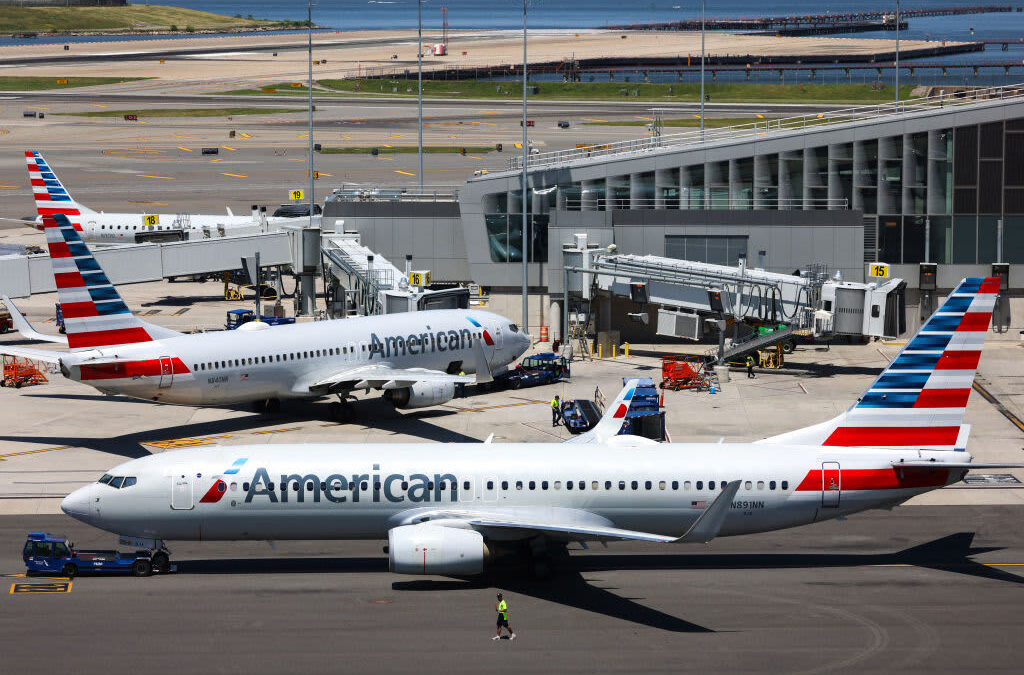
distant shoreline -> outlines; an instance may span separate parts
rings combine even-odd
[[[0,32],[0,38],[32,40],[38,38],[69,37],[99,37],[108,36],[112,37],[133,36],[141,37],[148,36],[176,36],[183,37],[209,35],[258,33],[273,32],[308,32],[306,26],[291,26],[281,25],[195,29],[191,31],[112,29],[53,31],[28,31]],[[320,32],[332,29],[314,24],[312,28],[314,32]]]

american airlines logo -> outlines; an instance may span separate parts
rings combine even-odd
[[[243,502],[248,503],[264,498],[270,503],[307,502],[319,503],[323,500],[334,503],[369,501],[374,503],[385,502],[458,502],[458,479],[452,474],[390,474],[357,474],[347,475],[336,473],[322,478],[316,474],[281,474],[279,483],[273,484],[267,468],[259,467],[255,472]]]
[[[416,355],[472,348],[474,335],[473,330],[466,329],[419,333],[406,336],[389,336],[381,337],[374,333],[370,335],[369,359],[376,357],[387,358],[410,355]],[[485,343],[489,345],[495,344],[485,329],[483,333]],[[475,326],[480,327],[479,322],[469,319]]]

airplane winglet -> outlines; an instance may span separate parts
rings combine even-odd
[[[68,340],[66,336],[56,336],[44,334],[35,330],[24,316],[16,307],[12,301],[7,295],[2,295],[2,299],[10,314],[12,322],[16,330],[26,339],[33,340],[51,342],[68,346]]]
[[[740,480],[729,482],[726,486],[701,515],[684,535],[675,540],[676,543],[707,543],[716,537],[720,531],[733,501],[741,484]]]

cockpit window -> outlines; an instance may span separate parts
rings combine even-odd
[[[109,474],[105,474],[97,481],[100,483],[105,484],[109,484],[113,477]]]
[[[126,477],[122,485],[122,488],[127,488],[135,485],[137,481],[137,477]]]
[[[520,330],[519,329],[517,325],[513,323],[510,323],[508,327],[510,331],[511,332],[516,333]]]
[[[124,477],[115,477],[110,481],[109,485],[116,489],[120,489],[124,481]]]

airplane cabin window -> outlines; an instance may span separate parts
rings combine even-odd
[[[360,484],[360,489],[364,491],[368,490],[368,482],[363,480]],[[433,490],[433,484],[432,482],[428,482],[428,489]]]
[[[765,487],[765,482],[763,481],[758,481],[757,484],[757,489],[762,491]]]
[[[691,482],[689,481],[684,481],[684,490],[689,491],[691,488]]]
[[[406,481],[402,481],[401,485],[401,489],[404,490],[408,490],[409,483]]]
[[[244,491],[248,492],[250,488],[250,484],[247,482],[243,482],[242,487],[243,491]]]
[[[781,484],[781,489],[784,490],[788,490],[788,481],[782,481]]]
[[[508,481],[502,481],[501,484],[501,489],[504,490],[508,490]]]
[[[489,490],[493,490],[494,488],[494,481],[490,480],[488,480],[486,484],[486,489]]]
[[[585,490],[585,482],[581,480],[581,481],[578,482],[578,489],[582,491],[583,490]]]
[[[522,490],[523,488],[523,483],[520,479],[520,481],[516,481],[516,490]]]
[[[619,481],[619,490],[625,490],[626,485],[625,481]]]
[[[638,488],[638,481],[631,481],[631,489],[633,490],[637,490]]]
[[[672,490],[678,490],[679,486],[679,482],[677,481],[672,481]]]
[[[776,488],[776,481],[772,480],[773,481],[769,481],[769,489],[771,490],[775,490]]]
[[[529,481],[529,489],[531,490],[535,490],[536,488],[536,482],[534,481]]]
[[[594,490],[599,490],[599,482],[597,481],[592,481],[591,485],[591,489]]]
[[[299,482],[296,482],[292,483],[292,488],[294,492],[298,492],[299,491],[301,486]]]
[[[233,492],[237,490],[238,486],[237,482],[231,482],[229,487],[230,487],[231,492],[232,490]]]
[[[463,490],[467,492],[471,490],[471,485],[469,481],[464,481],[463,484]]]
[[[611,490],[612,488],[612,482],[610,481],[605,481],[605,489],[607,490]]]
[[[548,481],[542,481],[541,486],[543,490],[547,490],[548,488]]]
[[[708,489],[711,490],[715,490],[715,481],[709,481],[708,484]]]
[[[659,481],[659,489],[661,490],[665,490],[666,488],[666,482],[664,481]]]
[[[566,489],[568,490],[572,490],[573,488],[573,481],[566,481]],[[559,489],[559,482],[556,481],[555,485],[555,489]]]
[[[310,492],[314,491],[314,482],[309,480],[306,484],[306,490]]]
[[[652,489],[652,482],[650,481],[645,481],[645,489],[649,490]]]
[[[133,486],[137,483],[137,477],[126,477],[122,485],[122,488],[127,488]]]
[[[703,488],[703,481],[697,481],[696,484],[696,489],[698,490],[702,490]]]
[[[744,485],[744,489],[747,490],[751,490],[752,488],[752,482],[750,481],[745,481]]]
[[[267,486],[270,491],[274,491],[275,489],[275,484],[274,482],[270,482]]]

